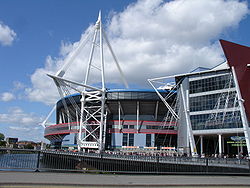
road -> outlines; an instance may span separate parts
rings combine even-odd
[[[85,186],[98,187],[102,186],[109,187],[118,187],[122,186],[127,187],[127,186],[134,187],[132,186],[141,187],[167,187],[171,186],[180,187],[200,187],[204,186],[209,187],[218,187],[229,186],[236,187],[243,186],[250,187],[250,176],[232,176],[198,175],[128,175],[106,174],[95,174],[73,173],[66,173],[44,172],[20,172],[0,171],[0,187],[35,187],[39,186],[44,187],[63,187],[78,186],[80,187]]]

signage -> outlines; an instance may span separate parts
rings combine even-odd
[[[230,137],[231,141],[227,141],[227,144],[231,144],[232,147],[237,147],[246,146],[246,144],[245,137],[243,136],[232,136]]]

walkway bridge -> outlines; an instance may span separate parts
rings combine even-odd
[[[239,173],[250,174],[250,161],[246,159],[218,158],[200,158],[178,157],[154,156],[131,155],[113,154],[103,153],[99,154],[95,153],[78,153],[58,151],[34,150],[0,149],[0,169],[22,169],[45,170],[75,171],[87,172],[90,171],[100,172],[133,173],[148,173],[152,174],[169,173],[186,173],[213,174],[217,173],[221,174],[235,174]]]

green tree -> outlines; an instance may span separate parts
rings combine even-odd
[[[6,146],[6,141],[0,141],[0,148],[1,146],[4,147]]]
[[[0,141],[3,141],[5,138],[4,134],[0,133]]]
[[[24,146],[24,149],[34,149],[34,146],[32,144],[28,144]]]

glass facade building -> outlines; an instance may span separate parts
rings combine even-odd
[[[232,74],[228,71],[219,71],[215,74],[207,73],[195,75],[189,77],[189,98],[190,118],[193,130],[219,129],[230,128],[242,128],[242,124],[236,92],[235,86]]]
[[[181,82],[177,95],[182,96],[180,104],[180,118],[178,126],[178,148],[185,148],[184,150],[188,152],[191,142],[187,133],[189,131],[187,127],[188,122],[187,117],[190,119],[190,125],[192,129],[190,134],[192,134],[194,138],[193,143],[200,155],[205,154],[213,155],[234,154],[241,152],[247,153],[246,147],[243,143],[241,148],[233,147],[231,138],[237,137],[244,138],[243,123],[234,77],[232,72],[227,65],[223,67],[225,68],[213,69],[199,72],[189,73],[182,75],[175,76],[176,82]],[[183,88],[184,93],[181,93],[181,88]],[[185,108],[185,102],[187,105]]]

